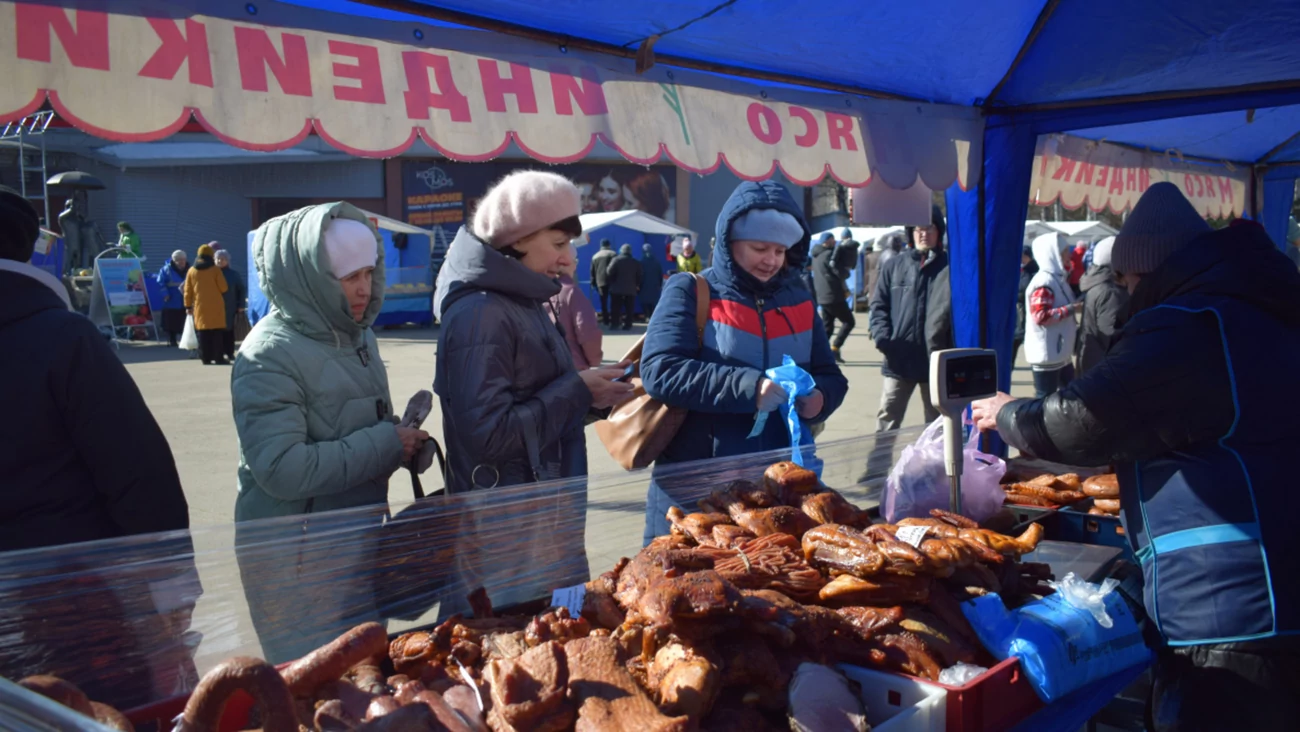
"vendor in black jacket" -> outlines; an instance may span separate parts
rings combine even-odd
[[[1173,184],[1157,182],[1140,199],[1115,241],[1112,264],[1132,294],[1128,321],[1111,350],[1097,366],[1058,393],[1041,400],[1013,400],[1005,394],[974,405],[974,417],[981,430],[997,429],[1007,443],[1039,458],[1080,466],[1114,466],[1119,476],[1124,525],[1145,575],[1144,605],[1162,644],[1152,698],[1156,730],[1294,729],[1300,707],[1300,533],[1295,524],[1300,505],[1294,456],[1300,433],[1293,416],[1300,412],[1300,393],[1291,382],[1300,369],[1300,277],[1257,224],[1246,222],[1213,232]]]

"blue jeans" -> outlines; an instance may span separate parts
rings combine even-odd
[[[652,480],[648,489],[646,506],[645,523],[643,538],[643,546],[648,545],[654,538],[669,534],[671,525],[665,516],[669,508],[678,505]]]

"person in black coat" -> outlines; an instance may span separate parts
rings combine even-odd
[[[1039,267],[1034,259],[1031,245],[1027,244],[1023,248],[1016,307],[1017,311],[1017,323],[1014,338],[1012,356],[1012,366],[1014,367],[1019,352],[1024,343],[1026,334],[1026,300],[1028,289],[1034,277],[1039,272]]]
[[[624,330],[631,330],[637,295],[640,289],[643,276],[642,264],[632,256],[631,244],[625,244],[620,247],[620,253],[610,262],[607,275],[607,283],[611,298],[611,327],[620,327]]]
[[[1119,282],[1111,265],[1111,255],[1115,237],[1107,237],[1097,244],[1093,253],[1093,265],[1081,279],[1080,284],[1084,297],[1084,306],[1080,331],[1077,343],[1077,374],[1081,375],[1101,362],[1109,351],[1121,332],[1129,304],[1129,293]]]
[[[0,502],[0,553],[189,528],[188,508],[169,446],[132,379],[103,336],[86,317],[71,311],[66,287],[53,276],[29,264],[39,232],[39,218],[29,202],[13,190],[0,187],[0,343],[0,400],[8,417],[0,422]],[[180,612],[167,627],[183,631],[198,591],[189,538],[156,541],[169,558],[191,556],[188,566],[160,574],[158,596],[132,600],[127,607],[101,605],[80,620],[96,622],[79,641],[52,627],[47,611],[55,605],[97,604],[95,590],[78,591],[75,571],[69,567],[64,595],[47,608],[38,597],[14,598],[0,590],[0,608],[9,608],[0,626],[16,628],[24,637],[23,648],[0,648],[0,675],[16,679],[31,673],[56,673],[50,659],[64,659],[57,669],[99,701],[140,704],[147,701],[153,682],[146,667],[131,665],[131,654],[139,652],[142,658],[176,635],[139,638],[130,626],[146,628],[149,612]],[[121,649],[126,654],[114,674],[86,663],[66,665],[67,658],[84,657],[94,647]],[[172,596],[182,598],[159,606],[163,585],[174,587],[177,576],[190,588]],[[39,567],[34,557],[27,566],[34,578]]]
[[[1244,221],[1213,232],[1175,185],[1165,182],[1152,184],[1133,209],[1117,237],[1111,261],[1131,293],[1128,322],[1103,361],[1059,391],[1041,399],[1015,399],[1005,394],[973,404],[973,417],[980,430],[996,430],[1009,445],[1041,459],[1077,466],[1113,467],[1117,475],[1122,523],[1145,577],[1144,604],[1157,657],[1152,694],[1153,730],[1293,729],[1300,712],[1300,622],[1300,534],[1293,523],[1298,509],[1293,453],[1300,429],[1288,416],[1300,411],[1300,394],[1286,382],[1300,367],[1300,277],[1258,224]]]
[[[813,250],[812,259],[813,279],[817,302],[821,309],[823,322],[833,355],[837,363],[845,363],[840,350],[856,324],[855,317],[847,302],[848,294],[846,283],[850,270],[842,266],[834,238],[828,233],[824,233],[819,238]],[[839,336],[834,335],[836,320],[841,322]]]

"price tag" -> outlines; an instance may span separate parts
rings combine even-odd
[[[553,590],[551,601],[552,606],[568,608],[571,617],[576,618],[580,616],[585,598],[585,584],[579,584],[574,586]]]
[[[899,527],[896,533],[897,539],[918,549],[931,528],[926,526],[909,525]]]

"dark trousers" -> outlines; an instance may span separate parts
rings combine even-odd
[[[1072,363],[1052,371],[1033,370],[1033,378],[1035,390],[1035,398],[1041,399],[1062,389],[1075,379],[1075,369]]]
[[[611,299],[611,316],[609,324],[612,327],[621,327],[625,330],[631,330],[635,307],[635,295],[626,295],[612,294]]]
[[[840,300],[832,304],[822,306],[822,315],[828,340],[832,340],[831,346],[837,350],[844,344],[856,324],[855,316],[846,301]],[[837,320],[842,323],[839,335],[835,337],[835,324]]]
[[[226,331],[222,329],[212,329],[210,330],[198,330],[196,334],[199,342],[199,351],[201,360],[205,364],[222,361],[223,335]]]
[[[611,325],[610,309],[611,305],[611,295],[608,286],[601,286],[597,285],[596,288],[599,295],[600,303],[600,318],[602,323],[606,325]]]
[[[234,352],[235,340],[233,328],[229,328],[222,331],[222,352],[227,359],[234,360]]]

